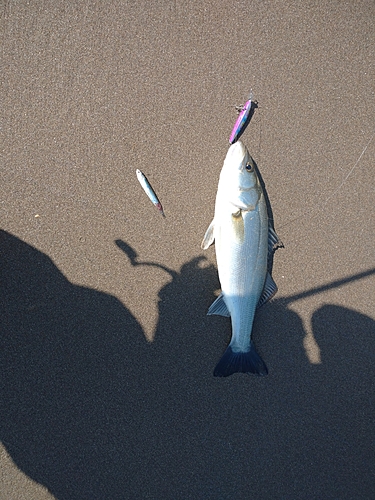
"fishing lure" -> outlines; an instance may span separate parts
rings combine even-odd
[[[165,215],[161,204],[150,184],[145,175],[138,169],[136,169],[136,174],[139,182],[147,195],[152,202],[161,213],[165,218]]]
[[[249,98],[243,106],[237,108],[239,112],[239,114],[231,133],[229,140],[229,143],[232,144],[237,140],[250,120],[252,115],[251,113],[258,104],[253,100],[253,95],[251,91]]]

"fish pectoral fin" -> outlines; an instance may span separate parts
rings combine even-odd
[[[207,313],[207,315],[219,315],[227,317],[230,317],[230,313],[225,303],[224,299],[223,294],[220,294],[220,295],[211,305]]]
[[[213,243],[215,238],[214,237],[214,219],[209,226],[204,236],[203,240],[201,244],[201,248],[204,250],[205,250],[210,247]]]
[[[232,219],[232,226],[235,238],[237,242],[242,243],[244,240],[244,222],[241,209],[231,215]]]
[[[260,307],[273,297],[277,292],[278,289],[276,284],[269,272],[267,272],[265,282],[262,293],[258,302],[257,307],[258,308]]]

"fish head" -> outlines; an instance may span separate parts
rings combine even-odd
[[[240,140],[229,147],[220,176],[218,191],[218,197],[221,203],[223,201],[229,202],[234,207],[235,211],[241,210],[248,211],[255,209],[262,193],[261,186],[255,168],[254,163],[249,152],[246,147]]]

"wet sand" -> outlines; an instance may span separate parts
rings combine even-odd
[[[375,7],[373,1],[271,2],[216,2],[203,8],[200,2],[145,1],[69,2],[3,2],[1,8],[3,105],[2,110],[3,163],[0,187],[1,336],[0,497],[8,500],[161,499],[371,499],[374,494],[374,451],[375,253],[374,249],[375,141]],[[252,336],[270,372],[263,378],[237,374],[223,380],[212,377],[213,369],[230,339],[230,320],[205,314],[219,289],[214,248],[203,252],[199,246],[213,215],[217,184],[238,105],[246,100],[251,89],[259,105],[241,139],[249,149],[263,177],[272,206],[275,227],[285,246],[275,253],[273,276],[280,290],[273,300],[258,311]],[[146,175],[162,202],[166,217],[162,218],[145,195],[135,175],[137,167]]]

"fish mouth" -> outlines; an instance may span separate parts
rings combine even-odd
[[[245,157],[247,153],[247,149],[246,147],[241,141],[237,141],[229,147],[228,154],[227,156],[230,156],[232,159],[241,160]]]
[[[227,154],[227,161],[233,164],[238,166],[238,170],[243,171],[248,163],[252,161],[249,153],[245,145],[241,141],[237,141],[232,145],[230,147]]]

